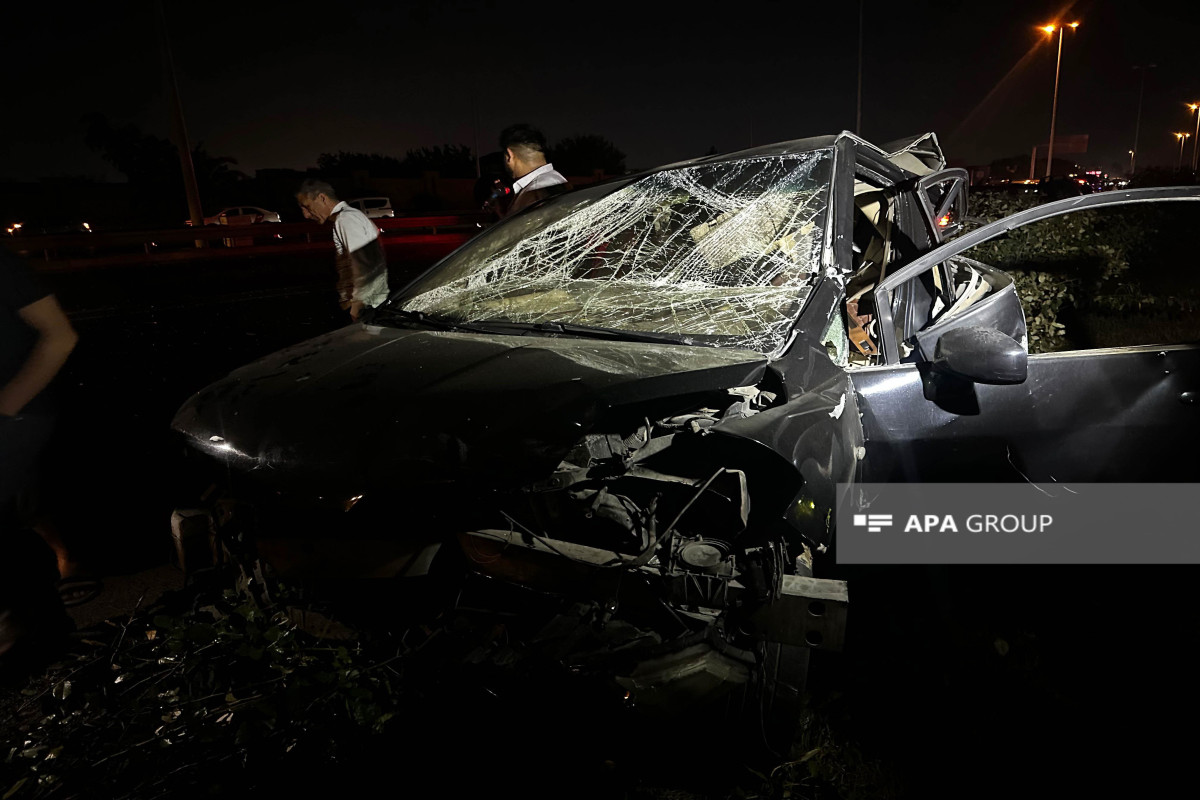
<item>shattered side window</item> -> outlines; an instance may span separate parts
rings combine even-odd
[[[401,307],[461,322],[495,320],[523,323],[555,322],[696,337],[770,354],[782,348],[819,272],[826,217],[831,150],[759,157],[665,170],[628,183],[567,194],[545,206],[515,217],[450,258],[393,302]]]

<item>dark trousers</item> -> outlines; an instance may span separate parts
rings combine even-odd
[[[6,629],[10,634],[40,640],[55,637],[71,626],[56,588],[57,570],[53,552],[34,531],[33,524],[36,518],[37,478],[38,467],[54,428],[54,417],[41,415],[27,415],[17,418],[0,417],[0,612],[8,615]]]

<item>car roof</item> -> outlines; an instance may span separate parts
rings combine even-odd
[[[884,158],[909,171],[918,174],[925,174],[941,168],[946,162],[935,133],[930,132],[908,137],[878,146],[846,130],[838,134],[783,141],[726,153],[700,157],[655,168],[650,172],[690,165],[740,160],[757,156],[783,155],[808,152],[832,147],[841,140],[852,140],[862,149],[872,151],[877,157]]]

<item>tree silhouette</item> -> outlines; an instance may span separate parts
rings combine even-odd
[[[318,156],[317,165],[321,173],[329,177],[349,177],[354,171],[366,171],[373,177],[390,178],[406,177],[406,171],[401,161],[391,156],[353,152],[340,151],[335,154],[323,153]]]
[[[548,155],[556,170],[568,176],[581,176],[590,175],[597,170],[601,170],[607,175],[622,175],[625,171],[625,154],[603,136],[591,134],[564,138],[550,148]]]
[[[474,178],[476,170],[474,153],[469,146],[449,144],[422,148],[408,151],[402,165],[409,177],[417,177],[426,172],[437,172],[443,178]]]
[[[403,160],[394,157],[375,153],[361,153],[340,151],[336,154],[322,153],[317,160],[318,169],[328,177],[350,177],[354,171],[365,171],[373,177],[386,178],[418,178],[427,172],[438,172],[442,178],[475,178],[475,165],[473,151],[468,146],[451,144],[408,150]]]
[[[85,143],[127,178],[134,208],[143,223],[177,225],[187,214],[187,203],[177,148],[170,141],[143,132],[132,124],[114,128],[104,114],[90,113],[81,118],[85,128]],[[201,199],[209,208],[240,202],[248,202],[244,196],[248,176],[232,167],[238,162],[233,157],[208,155],[201,141],[192,150],[192,160]]]

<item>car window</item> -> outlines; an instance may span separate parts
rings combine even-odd
[[[860,178],[856,183],[853,214],[851,275],[845,287],[845,328],[852,348],[849,352],[851,365],[862,366],[878,363],[882,358],[880,348],[882,341],[878,327],[874,290],[881,279],[909,260],[933,245],[928,236],[941,234],[930,229],[936,219],[962,217],[961,170],[929,176],[929,190],[919,188],[918,192],[897,192],[874,185]],[[904,299],[903,310],[913,316],[907,319],[893,317],[899,322],[906,322],[901,339],[930,323],[947,305],[948,294],[944,296],[941,306],[935,307],[935,276],[926,275],[913,285],[900,287],[899,296]],[[953,232],[948,224],[940,233]],[[931,196],[921,198],[919,191]]]
[[[1028,224],[1011,232],[1007,237],[982,243],[967,253],[1012,275],[1026,312],[1030,353],[1192,342],[1200,342],[1200,273],[1195,264],[1195,248],[1186,232],[1200,230],[1200,202],[1154,202],[1080,211]]]
[[[954,328],[972,325],[1001,331],[1023,345],[1027,345],[1027,333],[1023,313],[1012,278],[1001,271],[962,255],[948,259],[899,286],[892,294],[891,316],[901,361],[930,361],[935,358],[938,341],[945,332]]]
[[[514,216],[451,257],[393,301],[402,307],[457,320],[502,320],[531,323],[556,321],[637,331],[714,337],[732,345],[771,354],[781,348],[819,273],[828,206],[831,150],[768,156],[664,170],[618,186],[563,195],[557,203]]]

